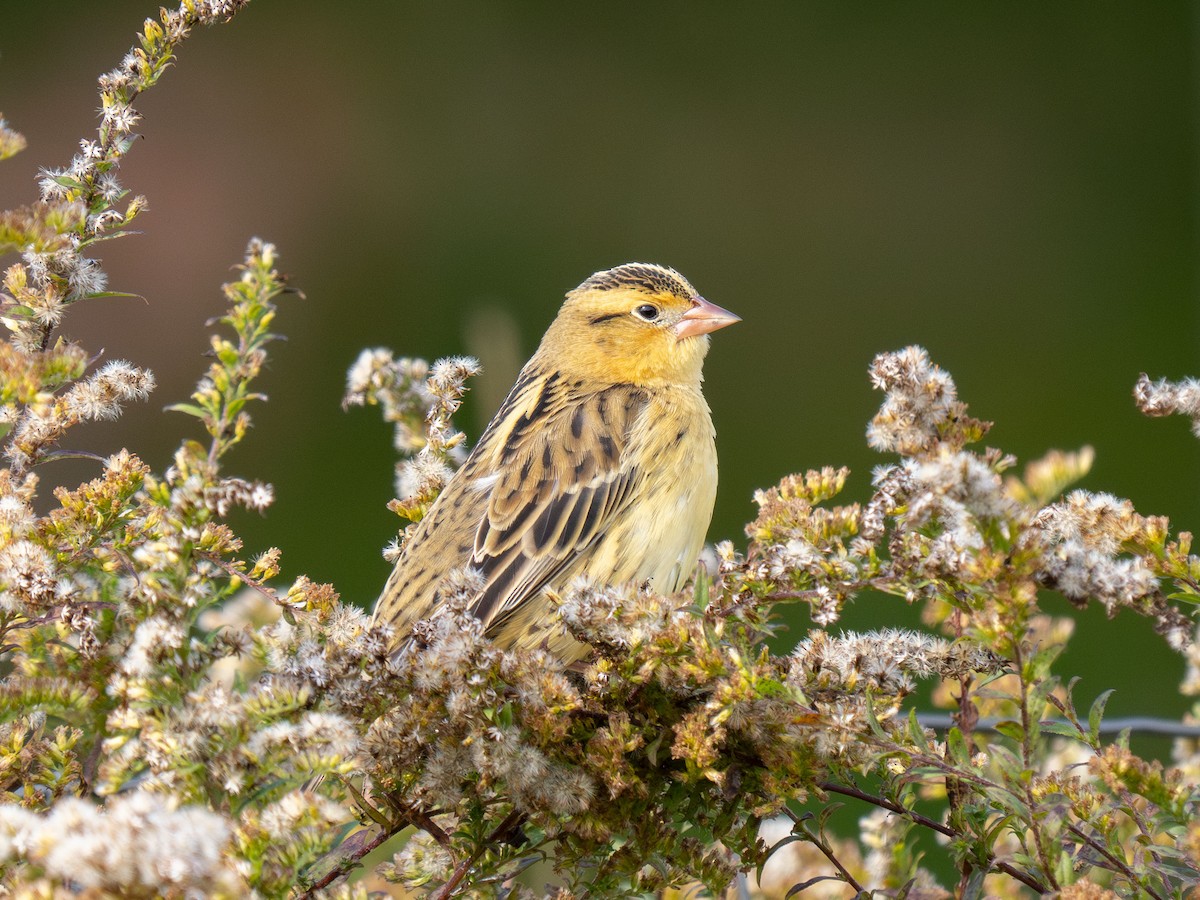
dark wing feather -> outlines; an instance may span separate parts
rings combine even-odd
[[[487,512],[476,531],[473,562],[485,576],[486,584],[471,610],[493,631],[547,584],[571,568],[627,504],[642,474],[626,452],[631,431],[648,403],[644,392],[629,385],[616,385],[597,392],[577,393],[548,380],[544,394],[534,405],[542,420],[532,429],[519,417],[499,454],[503,466],[489,498]]]

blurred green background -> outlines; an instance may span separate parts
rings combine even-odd
[[[126,444],[161,469],[191,422],[161,407],[185,398],[205,365],[206,319],[223,310],[219,289],[251,234],[273,240],[304,299],[285,299],[277,344],[250,440],[229,459],[230,471],[274,482],[279,499],[268,515],[234,522],[252,552],[280,545],[287,574],[334,582],[347,599],[369,605],[388,573],[378,551],[394,533],[391,432],[373,411],[339,409],[345,371],[362,347],[384,345],[410,355],[480,354],[487,368],[461,421],[474,438],[569,289],[595,270],[634,259],[675,265],[709,298],[743,315],[744,323],[716,335],[706,371],[723,469],[712,538],[742,538],[754,490],[790,472],[828,464],[852,466],[851,499],[866,499],[877,456],[866,448],[863,428],[878,404],[865,375],[874,354],[919,342],[954,375],[974,414],[998,423],[987,440],[1029,462],[1049,448],[1095,445],[1098,460],[1085,486],[1114,492],[1184,528],[1200,526],[1200,447],[1183,419],[1144,420],[1129,398],[1136,375],[1200,375],[1197,314],[1197,24],[1192,4],[726,4],[376,3],[256,0],[234,23],[195,35],[161,83],[137,104],[146,117],[121,179],[151,201],[139,235],[101,246],[112,287],[147,299],[101,301],[71,312],[63,329],[92,349],[152,367],[161,384],[153,401],[113,425],[78,431],[73,442],[104,453]],[[96,124],[95,76],[117,65],[153,2],[6,2],[0,12],[0,109],[31,147],[0,167],[0,206],[32,201],[37,166],[65,164]],[[1082,675],[1081,700],[1116,686],[1109,714],[1179,712],[1182,663],[1133,615],[1110,622],[1094,610],[1083,616],[1062,672]],[[862,599],[844,621],[857,628],[914,622],[900,600]],[[43,475],[53,481],[92,475],[64,465]]]

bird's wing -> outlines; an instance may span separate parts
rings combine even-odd
[[[626,451],[634,424],[644,411],[648,401],[645,392],[630,385],[616,385],[592,393],[554,392],[553,383],[547,385],[532,414],[519,418],[499,449],[498,472],[486,513],[476,532],[473,561],[487,579],[472,611],[493,631],[552,579],[566,571],[592,546],[629,502],[643,473]]]

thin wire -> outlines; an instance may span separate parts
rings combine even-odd
[[[1099,732],[1106,735],[1116,734],[1127,729],[1135,733],[1159,735],[1163,736],[1200,738],[1200,725],[1188,725],[1177,721],[1141,716],[1118,718],[1101,721]],[[934,713],[918,713],[918,721],[924,726],[934,728],[948,728],[955,724],[950,714]],[[996,731],[996,726],[1006,720],[993,718],[981,718],[975,725],[975,730]],[[1065,720],[1043,720],[1066,726]]]

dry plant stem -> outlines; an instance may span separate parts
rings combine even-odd
[[[856,893],[862,895],[865,891],[852,875],[840,862],[833,853],[831,848],[819,836],[812,833],[805,824],[800,826],[802,830],[812,844],[827,858],[840,874],[845,882],[855,889]],[[789,809],[784,806],[784,811],[795,824],[800,825],[800,819]]]
[[[1124,874],[1135,884],[1156,900],[1166,900],[1163,896],[1142,883],[1124,861],[1110,853],[1105,847],[1097,842],[1074,824],[1067,825],[1069,831],[1109,861],[1113,866]]]
[[[449,846],[451,842],[450,837],[427,814],[416,811],[414,811],[409,814],[410,821],[415,825],[428,833],[442,846]]]
[[[381,828],[380,832],[375,838],[346,855],[328,872],[318,881],[312,884],[297,900],[307,900],[315,895],[315,892],[327,887],[339,878],[349,874],[357,862],[410,825],[414,825],[430,834],[440,844],[447,847],[450,843],[450,838],[427,814],[406,808],[403,813],[405,818],[386,828]]]
[[[860,895],[864,893],[864,889],[844,866],[840,862],[832,851],[824,841],[819,840],[806,829],[804,830],[812,838],[812,842],[817,848],[831,863],[838,871],[846,882]]]
[[[973,754],[975,750],[973,734],[978,717],[978,711],[971,698],[972,679],[968,676],[959,680],[958,709],[953,719],[962,734],[964,742],[969,752]],[[959,814],[962,803],[962,783],[958,778],[946,777],[947,798],[951,811],[951,816],[955,817]],[[959,893],[965,892],[969,882],[972,869],[971,863],[965,857],[962,863]],[[961,638],[963,634],[962,613],[958,609],[954,615],[955,636]]]
[[[379,834],[370,841],[360,847],[353,853],[345,857],[331,870],[296,898],[299,900],[309,900],[319,891],[348,874],[359,860],[384,843],[405,827],[407,823],[394,830],[381,829]]]
[[[895,580],[887,576],[853,581],[840,582],[838,587],[851,595],[866,590],[874,590],[884,594],[892,593],[895,589]],[[763,595],[760,599],[767,602],[790,601],[796,600],[809,602],[819,600],[824,596],[820,590],[787,590],[785,591],[774,591]]]
[[[471,867],[486,848],[492,845],[503,835],[514,827],[522,816],[517,810],[513,810],[489,836],[483,844],[475,849],[470,856],[459,863],[449,880],[430,896],[430,900],[448,900],[466,876]]]
[[[836,793],[855,798],[905,816],[918,824],[951,838],[959,836],[954,830],[938,822],[884,798],[869,794],[856,788],[826,781],[818,783],[818,788],[831,793]],[[1045,885],[1032,876],[1013,867],[1007,863],[993,859],[992,863],[997,870],[1019,881],[1039,893],[1046,893],[1048,889]]]
[[[1138,809],[1138,804],[1133,796],[1126,789],[1122,789],[1120,793],[1128,813],[1137,826],[1139,831],[1146,839],[1146,848],[1148,852],[1158,866],[1162,865],[1162,858],[1153,848],[1153,831],[1148,825]]]
[[[223,570],[230,578],[239,580],[277,606],[288,609],[289,604],[284,601],[271,589],[261,582],[251,578],[247,573],[238,570],[234,565],[214,554],[197,551],[196,555]]]
[[[8,623],[0,633],[1,636],[12,630],[33,628],[48,624],[60,618],[67,605],[63,604],[56,607],[39,617]],[[95,600],[96,601],[78,601],[73,605],[79,608],[91,609],[98,608],[113,608],[117,605],[111,602]]]
[[[92,748],[89,752],[82,769],[82,779],[90,792],[96,780],[96,773],[103,747],[102,737],[105,733],[102,722],[97,729],[98,738],[94,742]]]
[[[1026,771],[1035,768],[1033,747],[1030,735],[1031,719],[1029,708],[1028,690],[1029,686],[1026,678],[1021,641],[1013,641],[1013,659],[1020,686],[1020,709],[1022,724],[1022,738],[1020,746],[1022,766]],[[1031,814],[1029,824],[1032,831],[1037,853],[1037,857],[1047,880],[1053,890],[1058,890],[1059,886],[1054,876],[1044,843],[1044,835],[1040,827],[1036,814]],[[1024,787],[1024,799],[1031,811],[1036,810],[1037,806],[1030,785],[1027,781]]]

